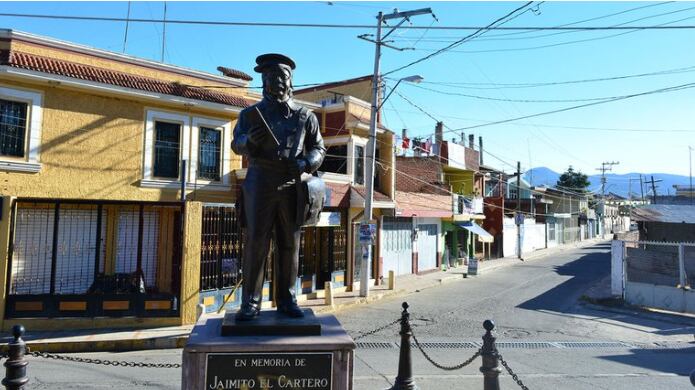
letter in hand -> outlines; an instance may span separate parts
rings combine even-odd
[[[253,144],[257,146],[261,146],[264,141],[267,135],[267,130],[260,126],[257,126],[250,129],[247,136],[249,141]]]
[[[277,147],[281,144],[279,142],[273,133],[270,127],[261,113],[258,107],[254,107],[246,112],[246,120],[249,125],[250,130],[248,132],[248,140],[254,145],[262,147]],[[264,145],[265,142],[269,145]]]

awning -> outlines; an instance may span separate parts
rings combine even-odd
[[[494,238],[491,234],[486,231],[479,225],[475,223],[468,221],[465,222],[455,222],[456,225],[465,229],[469,231],[474,234],[478,235],[479,240],[482,242],[493,242]]]

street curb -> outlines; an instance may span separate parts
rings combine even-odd
[[[682,325],[695,326],[695,319],[690,317],[682,316],[676,313],[672,314],[666,313],[656,312],[637,307],[622,307],[606,306],[585,301],[581,304],[588,308],[599,311],[635,316],[644,316],[645,314],[650,316],[654,319],[659,321],[666,322],[677,325]]]
[[[335,304],[331,307],[326,306],[322,307],[312,308],[316,314],[321,314],[336,313],[336,312],[349,308],[369,303],[386,298],[401,296],[422,290],[438,286],[459,280],[465,280],[464,274],[458,274],[456,275],[446,275],[441,278],[425,284],[413,289],[407,289],[387,290],[383,292],[375,293],[367,297],[359,298],[356,300],[350,302]]]
[[[161,337],[157,337],[142,339],[133,339],[90,341],[26,341],[28,352],[32,352],[36,351],[54,353],[74,353],[97,352],[121,352],[146,350],[183,348],[188,340],[188,335],[179,335],[181,336]],[[7,344],[3,343],[0,347],[0,351],[7,352]]]
[[[29,351],[56,353],[118,352],[163,349],[170,349],[183,348],[188,340],[188,334],[182,335],[136,339],[73,341],[63,340],[57,341],[25,340]],[[343,303],[335,304],[331,307],[325,306],[310,307],[316,314],[325,314],[334,313],[350,308],[388,298],[394,298],[465,279],[475,276],[457,272],[452,273],[411,287],[392,290],[382,290],[369,296],[356,299]],[[537,259],[570,249],[575,249],[600,243],[605,240],[591,240],[575,246],[551,248],[553,251],[544,250],[535,252],[524,258],[524,260],[532,260]],[[513,257],[491,260],[498,263],[485,267],[479,267],[478,276],[519,263],[519,260]],[[609,308],[585,302],[586,307],[592,307],[597,310],[612,311],[623,314],[638,315],[639,312],[622,309],[619,311],[615,308]],[[671,315],[644,311],[643,313],[666,317],[663,321],[682,324],[678,322],[674,322]],[[0,351],[7,352],[7,343],[1,343]]]

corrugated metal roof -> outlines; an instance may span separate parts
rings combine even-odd
[[[637,208],[632,211],[632,219],[636,221],[658,222],[671,223],[678,223],[695,224],[695,206],[687,205],[667,205],[657,204],[655,205],[647,205]]]

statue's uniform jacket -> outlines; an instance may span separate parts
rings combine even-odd
[[[307,162],[306,173],[314,173],[323,161],[326,151],[316,116],[310,111],[298,105],[291,99],[283,103],[266,99],[242,111],[235,127],[232,149],[236,154],[248,156],[248,169],[242,188],[242,194],[246,232],[243,256],[243,290],[242,303],[261,305],[265,260],[267,256],[271,237],[275,238],[278,251],[274,272],[277,284],[277,303],[281,305],[296,301],[295,288],[298,266],[300,227],[297,222],[297,193],[294,173],[289,169],[293,164],[287,160],[303,159]],[[248,125],[245,121],[247,110],[258,107],[281,145],[277,148],[255,145],[248,140]]]

